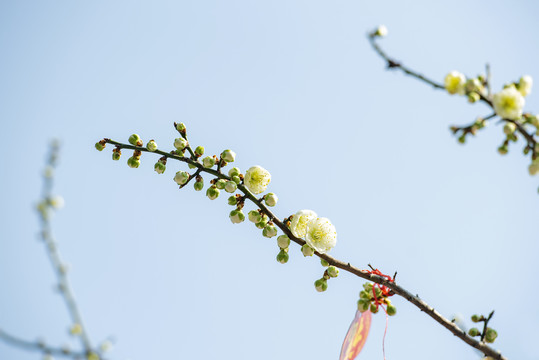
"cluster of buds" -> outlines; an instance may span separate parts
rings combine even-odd
[[[388,315],[392,316],[396,314],[396,308],[388,298],[393,295],[389,291],[385,291],[384,287],[377,284],[369,283],[370,282],[363,284],[363,290],[359,294],[359,299],[357,303],[358,310],[362,312],[369,310],[373,313],[377,313],[380,306],[385,306],[385,310]]]
[[[326,260],[322,259],[321,260],[321,265],[326,268],[324,272],[322,277],[314,282],[315,289],[319,292],[323,292],[327,290],[328,285],[327,281],[331,278],[334,278],[338,276],[339,272],[339,270],[334,266],[329,264]]]
[[[475,314],[471,316],[472,322],[476,323],[480,323],[480,322],[484,323],[483,329],[481,332],[478,328],[474,327],[468,330],[468,334],[473,337],[480,337],[480,340],[489,343],[493,343],[498,336],[497,331],[487,326],[494,313],[492,312],[486,317],[482,315]]]

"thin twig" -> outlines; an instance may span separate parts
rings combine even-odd
[[[34,342],[18,338],[0,329],[0,339],[11,345],[28,350],[40,352],[44,354],[67,357],[76,358],[86,358],[86,352],[79,352],[73,351],[67,348],[55,347],[50,346],[40,341],[36,341]]]
[[[369,273],[368,271],[357,268],[346,262],[341,261],[326,254],[321,254],[315,251],[315,255],[325,260],[330,264],[359,277],[388,287],[396,294],[406,299],[435,320],[459,338],[469,345],[479,350],[485,354],[499,360],[506,360],[506,358],[483,342],[478,341],[468,335],[456,325],[444,317],[424,301],[417,296],[383,277]],[[289,228],[273,214],[263,202],[259,199],[242,184],[238,184],[237,188],[250,200],[268,216],[271,221],[293,241],[302,247],[306,243],[303,239],[295,237]],[[232,181],[230,177],[214,170],[210,168],[205,168],[199,163],[187,158],[157,150],[155,153],[183,162],[190,164],[198,168],[198,171],[205,172],[215,176],[218,178]],[[146,148],[120,143],[106,138],[102,140],[118,147],[149,152]]]

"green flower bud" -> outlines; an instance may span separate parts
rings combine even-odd
[[[370,293],[365,290],[361,291],[359,295],[361,299],[369,300],[370,302],[371,297],[371,293]]]
[[[289,259],[289,255],[286,251],[282,250],[278,253],[276,259],[279,263],[283,264],[287,263]]]
[[[277,243],[280,249],[286,249],[289,247],[290,243],[290,239],[285,235],[280,235],[277,239]]]
[[[160,161],[158,161],[154,166],[154,170],[159,174],[163,174],[166,169],[166,165],[164,164]]]
[[[236,183],[232,181],[228,181],[225,185],[225,191],[229,193],[234,193],[237,189],[237,185]]]
[[[327,271],[328,275],[333,278],[337,277],[339,273],[339,270],[334,266],[329,266],[326,271]]]
[[[97,142],[95,145],[95,147],[98,151],[102,151],[105,147],[106,145],[101,142]]]
[[[329,265],[329,264],[326,260],[322,259],[320,259],[321,263],[322,266],[324,267],[328,267]]]
[[[239,176],[240,172],[240,169],[238,167],[234,167],[232,168],[228,171],[228,175],[231,177],[235,176]]]
[[[238,176],[233,176],[232,175],[231,180],[237,184],[240,184],[241,182],[241,178]]]
[[[304,244],[301,249],[302,254],[306,257],[309,256],[313,256],[314,254],[314,249],[309,246],[308,244]]]
[[[326,291],[328,286],[327,284],[327,280],[323,278],[316,280],[314,284],[316,289],[318,292],[322,292]]]
[[[216,181],[215,184],[216,187],[221,190],[224,189],[227,182],[228,181],[224,179],[220,179]]]
[[[275,206],[278,200],[278,196],[273,193],[269,193],[265,195],[264,198],[266,205],[271,207]]]
[[[207,189],[206,195],[210,200],[214,200],[215,199],[219,196],[220,191],[214,186],[212,186]]]
[[[386,310],[388,315],[390,316],[394,316],[396,314],[397,310],[395,306],[391,304],[388,305]]]
[[[77,336],[81,334],[83,329],[81,325],[77,323],[76,323],[72,325],[69,330],[70,335]]]
[[[507,146],[503,145],[499,147],[498,148],[497,150],[500,155],[504,155],[508,153],[508,149]]]
[[[470,103],[474,103],[480,100],[480,95],[478,93],[474,92],[470,92],[468,95],[468,102]]]
[[[380,288],[378,287],[376,287],[374,291],[375,291],[376,297],[378,298],[382,297],[382,292]]]
[[[140,165],[140,160],[135,157],[130,157],[127,162],[128,166],[132,168],[138,168]]]
[[[222,159],[228,163],[236,161],[235,160],[236,155],[234,151],[230,150],[226,149],[228,150],[224,150],[221,154],[221,159]]]
[[[264,213],[263,215],[262,213],[260,222],[259,222],[255,224],[257,228],[262,229],[264,229],[269,221],[269,218]]]
[[[485,337],[485,341],[488,343],[493,343],[497,337],[498,336],[497,332],[493,329],[491,328],[487,328],[486,331]]]
[[[373,34],[373,36],[378,37],[383,37],[387,36],[388,31],[385,25],[380,25]]]
[[[93,352],[89,352],[86,356],[86,360],[100,360],[99,354],[98,356],[97,354]]]
[[[184,123],[177,123],[176,125],[175,123],[176,129],[177,131],[181,133],[184,133],[186,130],[186,125],[185,127]]]
[[[195,156],[196,155],[199,157],[203,155],[205,150],[203,146],[197,146],[194,152],[195,152]]]
[[[179,171],[175,174],[174,179],[174,181],[179,185],[184,185],[188,181],[190,177],[189,173],[188,173],[184,171]]]
[[[514,133],[516,129],[516,125],[513,123],[509,122],[505,124],[503,128],[503,132],[507,135],[513,134]]]
[[[112,154],[112,159],[116,161],[120,160],[121,154],[121,152],[119,151],[113,151]]]
[[[207,156],[203,159],[203,166],[206,168],[210,168],[214,166],[215,164],[215,159],[213,157]]]
[[[228,204],[233,206],[237,205],[237,201],[238,203],[236,196],[230,196],[228,199]],[[250,221],[250,216],[249,219]]]
[[[156,151],[158,147],[155,141],[154,140],[150,140],[147,144],[146,147],[148,150],[148,151],[152,152]]]
[[[241,210],[232,210],[229,215],[231,222],[235,224],[243,222],[245,220],[245,216]]]
[[[272,225],[267,225],[263,230],[263,236],[266,237],[270,238],[276,236],[278,231],[276,226]]]
[[[248,217],[251,222],[255,223],[255,224],[260,222],[261,220],[262,222],[262,217],[259,212],[255,210],[251,210],[248,214]]]
[[[131,145],[138,146],[142,146],[142,141],[139,135],[137,134],[132,134],[129,138],[128,140]]]
[[[202,177],[201,177],[197,179],[194,184],[194,188],[196,191],[200,191],[202,190],[204,186],[204,182]]]
[[[363,284],[363,288],[368,292],[372,292],[373,284],[369,282]]]
[[[534,115],[536,116],[532,116],[530,120],[531,124],[537,128],[539,128],[539,115]]]
[[[473,337],[478,336],[480,333],[478,329],[474,327],[470,329],[469,328],[468,334]]]
[[[462,144],[464,144],[466,142],[466,138],[464,134],[458,138],[458,142]]]
[[[174,146],[176,149],[181,151],[185,149],[188,145],[188,141],[182,137],[181,137],[174,139]]]
[[[370,305],[370,301],[363,299],[359,299],[357,303],[358,310],[363,313],[364,312],[365,312],[369,309]]]
[[[370,311],[374,314],[376,314],[379,310],[379,309],[375,304],[371,303],[370,306]]]
[[[475,323],[476,323],[482,320],[483,318],[482,316],[475,314],[471,316],[471,321]]]

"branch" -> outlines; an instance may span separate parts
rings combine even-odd
[[[41,352],[45,354],[59,356],[76,358],[85,358],[87,353],[73,351],[67,348],[62,348],[49,346],[44,343],[45,342],[39,341],[34,342],[18,338],[0,329],[0,339],[9,344],[21,348],[28,350]]]
[[[477,340],[469,336],[455,324],[443,316],[419,297],[406,290],[392,281],[378,275],[372,274],[368,271],[357,268],[346,262],[341,261],[326,254],[322,254],[315,251],[315,255],[332,265],[358,277],[386,286],[391,289],[394,293],[401,296],[424,312],[459,338],[469,345],[479,350],[485,354],[499,360],[507,360],[501,354],[484,343]],[[285,234],[298,245],[302,246],[307,243],[305,240],[295,237],[285,223],[277,218],[269,208],[242,184],[238,184],[236,188],[243,193],[245,198],[250,200]],[[206,168],[201,164],[186,157],[180,156],[174,152],[170,153],[159,150],[153,152],[162,156],[189,164],[197,168],[197,173],[201,172],[205,172],[221,179],[232,181],[230,177],[220,172],[214,170],[210,168]],[[125,144],[106,138],[99,143],[109,143],[121,149],[129,149],[144,152],[152,152],[144,147]]]

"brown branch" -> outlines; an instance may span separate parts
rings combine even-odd
[[[394,282],[390,282],[386,278],[372,274],[365,270],[362,270],[353,266],[349,263],[338,260],[326,254],[321,254],[315,251],[315,255],[325,260],[330,264],[359,277],[388,287],[396,294],[401,296],[424,312],[459,338],[469,345],[479,350],[485,354],[499,360],[507,360],[506,358],[483,342],[478,341],[468,335],[454,323],[444,317],[438,312],[424,301],[417,296],[406,290]],[[250,200],[265,213],[274,224],[294,242],[301,246],[305,244],[305,240],[295,237],[287,226],[275,216],[261,200],[257,198],[242,184],[238,184],[237,188]],[[206,172],[215,176],[218,178],[232,181],[230,177],[226,175],[209,168],[205,168],[199,163],[187,158],[158,150],[154,152],[166,157],[197,166],[198,171]],[[146,148],[120,143],[106,138],[102,140],[120,148],[124,148],[149,152]]]

